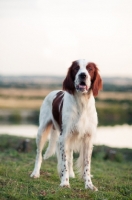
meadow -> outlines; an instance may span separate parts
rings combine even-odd
[[[79,199],[102,200],[132,200],[132,194],[131,190],[132,186],[132,178],[131,174],[132,166],[132,150],[126,149],[117,149],[117,153],[115,158],[111,160],[110,158],[106,159],[106,149],[109,147],[100,146],[96,147],[95,145],[92,160],[92,167],[93,183],[97,186],[99,191],[96,192],[89,190],[84,189],[84,184],[83,180],[78,177],[76,172],[76,178],[70,180],[70,188],[62,188],[59,186],[60,182],[57,172],[57,162],[56,156],[53,156],[42,164],[41,171],[41,177],[38,179],[33,179],[29,177],[33,169],[36,152],[35,149],[36,149],[35,140],[31,138],[29,148],[24,152],[18,148],[24,139],[24,138],[17,137],[13,136],[1,135],[0,138],[1,143],[0,148],[1,153],[0,156],[0,199],[3,200],[42,200],[47,199],[59,200],[68,199],[75,200]],[[74,155],[74,161],[76,160],[78,155]]]
[[[24,152],[22,145],[26,138],[17,137],[13,136],[9,136],[4,133],[0,137],[0,200],[38,200],[49,199],[57,200],[70,199],[74,200],[78,199],[101,200],[132,200],[132,178],[131,174],[132,170],[132,149],[115,149],[104,146],[95,146],[94,149],[92,159],[92,168],[93,182],[96,187],[98,187],[99,192],[94,192],[89,190],[85,190],[83,180],[76,174],[76,179],[70,179],[71,188],[62,188],[59,186],[60,182],[57,172],[57,160],[55,155],[42,164],[41,173],[41,177],[38,179],[33,179],[29,177],[33,169],[36,152],[36,148],[35,139],[30,139],[29,148]],[[24,85],[11,83],[7,85],[2,85],[0,88],[0,124],[38,124],[39,110],[43,100],[48,93],[54,89],[60,89],[61,87],[58,83],[49,87],[42,87],[30,84],[30,87],[25,81]],[[112,87],[108,85],[104,87],[104,90],[100,92],[98,97],[96,97],[96,104],[99,120],[99,126],[103,126],[121,124],[132,124],[132,99],[131,86],[127,90],[122,87]],[[116,152],[114,156],[109,154],[110,150]],[[76,153],[74,156],[74,163],[78,156]]]
[[[44,88],[24,88],[26,89],[20,88],[0,88],[0,122],[2,125],[5,121],[9,123],[29,123],[38,124],[39,110],[43,100],[48,93],[54,89],[60,89],[60,87],[58,87],[52,88],[54,87],[46,89]],[[113,125],[120,124],[118,125],[127,124],[132,124],[132,94],[130,91],[126,92],[112,91],[101,91],[96,99],[96,105],[99,118],[99,126]]]

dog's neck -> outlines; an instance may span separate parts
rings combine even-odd
[[[75,91],[74,95],[75,101],[78,106],[78,107],[82,107],[84,110],[84,107],[90,106],[89,105],[92,100],[94,100],[93,93],[91,89],[90,91],[87,92],[89,93],[86,93],[82,94],[81,92],[77,92]]]

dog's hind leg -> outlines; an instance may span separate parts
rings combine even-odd
[[[48,147],[44,155],[44,160],[48,159],[48,158],[54,154],[55,154],[56,150],[56,143],[58,139],[59,135],[59,132],[53,127],[52,127],[50,135]]]
[[[37,149],[37,153],[36,157],[35,166],[33,171],[31,175],[31,177],[38,178],[40,175],[40,169],[42,161],[42,151],[45,144],[47,140],[48,136],[49,135],[52,124],[53,123],[48,123],[45,125],[40,125],[38,131],[37,137],[36,139]]]
[[[74,178],[75,178],[75,175],[73,169],[73,150],[71,149],[70,148],[68,153],[69,153],[68,165],[69,167],[69,177]]]

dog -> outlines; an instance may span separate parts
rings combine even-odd
[[[45,98],[43,102],[40,110],[39,125],[38,132],[36,140],[37,148],[37,152],[34,170],[33,171],[30,177],[38,178],[40,175],[40,169],[42,161],[42,151],[45,144],[49,137],[49,143],[46,151],[44,155],[44,161],[51,156],[56,152],[58,161],[58,171],[61,181],[60,186],[65,187],[70,187],[69,182],[69,177],[75,177],[73,169],[73,151],[79,152],[79,157],[77,163],[78,170],[85,183],[85,188],[97,191],[97,189],[92,183],[90,171],[92,150],[93,150],[93,140],[96,133],[97,123],[98,125],[98,119],[95,104],[95,97],[102,88],[102,80],[97,67],[94,63],[82,59],[73,62],[68,70],[66,77],[63,83],[63,90],[53,91]]]

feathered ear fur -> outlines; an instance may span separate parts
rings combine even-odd
[[[67,75],[63,82],[63,90],[64,90],[71,94],[74,94],[75,89],[74,84],[74,77],[72,77],[72,65],[68,70]]]
[[[99,90],[101,90],[103,86],[102,84],[102,80],[98,71],[98,69],[94,63],[91,63],[91,64],[94,68],[95,69],[92,81],[92,87],[93,95],[96,96],[98,95]]]

